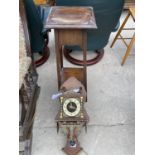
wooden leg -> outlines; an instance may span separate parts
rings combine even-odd
[[[112,48],[118,38],[121,33],[121,32],[125,25],[130,15],[130,12],[129,12],[121,26],[116,35],[110,47]]]
[[[121,65],[125,65],[124,64],[130,52],[133,45],[135,41],[135,33],[132,39],[131,38],[130,44],[129,44],[123,59]]]
[[[57,67],[57,71],[58,85],[58,91],[60,89],[61,83],[61,74],[60,76],[61,72],[61,65],[62,67],[61,61],[62,63],[61,58],[61,51],[59,51],[63,48],[61,46],[60,48],[59,39],[59,34],[58,30],[55,30],[55,49],[56,57]]]
[[[83,35],[83,57],[84,67],[83,65],[84,69],[83,72],[84,70],[84,82],[86,83],[84,83],[86,91],[87,91],[87,34],[84,30]]]
[[[128,45],[125,40],[120,33],[120,37],[126,46],[127,48],[128,46]]]
[[[60,50],[60,66],[62,70],[63,67],[63,49],[61,45]]]

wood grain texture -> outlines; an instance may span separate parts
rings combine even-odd
[[[93,12],[93,8],[91,7],[68,7],[58,6],[60,7],[54,6],[56,7],[51,7],[51,10],[48,16],[45,24],[45,28],[67,29],[69,28],[72,29],[96,29],[97,27],[94,14]]]

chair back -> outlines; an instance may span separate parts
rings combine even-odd
[[[39,52],[43,50],[44,44],[44,40],[42,32],[43,30],[43,24],[41,18],[39,14],[39,11],[35,5],[33,1],[34,0],[23,0],[24,2],[27,18],[29,31],[30,32],[31,42],[31,48],[33,52]]]

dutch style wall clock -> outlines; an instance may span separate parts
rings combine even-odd
[[[82,149],[78,140],[78,136],[83,126],[87,129],[87,124],[89,120],[89,118],[84,106],[86,99],[86,92],[84,87],[80,81],[79,81],[74,77],[70,77],[69,79],[65,81],[60,90],[61,90],[62,94],[59,99],[60,99],[60,107],[57,115],[55,121],[56,119],[57,125],[57,131],[59,131],[59,128],[63,129],[64,132],[67,137],[67,141],[66,145],[63,149],[68,155],[72,155],[76,154]],[[79,90],[75,92],[74,90]]]

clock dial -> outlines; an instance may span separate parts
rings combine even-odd
[[[73,102],[69,102],[67,106],[67,110],[72,113],[76,111],[77,107],[77,105]]]
[[[77,99],[73,98],[68,98],[70,99],[66,99],[63,105],[63,110],[66,115],[71,116],[76,116],[80,111],[80,103]]]

